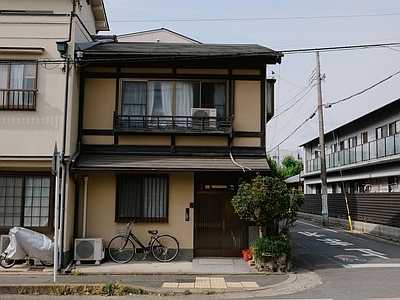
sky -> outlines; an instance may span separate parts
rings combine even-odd
[[[316,51],[288,53],[290,50],[319,49],[320,67],[322,78],[322,104],[334,103],[330,108],[323,108],[324,131],[328,132],[382,106],[400,98],[400,44],[385,46],[371,46],[376,45],[400,43],[400,0],[394,0],[213,0],[192,1],[182,0],[103,0],[110,28],[110,32],[100,32],[100,34],[123,34],[165,28],[204,43],[233,44],[258,44],[276,51],[285,52],[281,64],[267,66],[267,77],[275,77],[275,116],[267,125],[267,152],[278,148],[293,151],[299,150],[299,146],[319,136],[318,115],[310,119],[318,104],[318,96],[315,79],[316,59]],[[356,49],[338,50],[337,48],[368,45],[370,46]],[[335,48],[335,51],[325,51],[326,48]]]

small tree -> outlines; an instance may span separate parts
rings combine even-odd
[[[239,185],[237,194],[233,197],[232,202],[235,211],[242,220],[253,221],[259,226],[259,238],[255,240],[250,244],[256,261],[256,267],[258,270],[265,269],[275,270],[276,261],[281,261],[279,270],[291,270],[288,266],[291,259],[290,256],[291,247],[290,234],[289,229],[294,226],[300,206],[304,203],[304,195],[298,195],[292,198],[290,196],[289,191],[284,181],[278,177],[269,177],[258,175],[249,183],[245,182]],[[264,254],[270,255],[275,262],[271,264],[266,264],[264,259],[268,259]],[[283,266],[280,258],[283,257]]]
[[[236,212],[242,220],[253,221],[259,226],[259,237],[270,236],[277,236],[284,231],[287,233],[296,219],[299,206],[297,201],[291,201],[288,189],[284,181],[276,177],[265,177],[259,174],[249,183],[244,183],[240,184],[237,194],[232,198],[232,204]],[[284,226],[278,226],[284,222]]]
[[[295,175],[299,175],[302,170],[303,172],[303,166],[302,162],[298,161],[294,157],[289,155],[285,157],[282,161],[282,166],[279,170],[280,175],[282,179],[286,179]]]
[[[282,161],[282,166],[278,168],[276,161],[274,161],[268,154],[267,159],[267,161],[270,167],[271,177],[277,177],[283,180],[285,180],[290,177],[296,175],[300,174],[301,171],[303,171],[303,164],[292,156],[286,156]]]

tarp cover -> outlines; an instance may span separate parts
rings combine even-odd
[[[30,258],[36,258],[42,260],[53,260],[54,254],[54,244],[50,238],[45,235],[25,228],[19,227],[12,227],[9,232],[10,242],[4,253],[7,253],[7,258],[14,259],[23,259],[27,256]]]

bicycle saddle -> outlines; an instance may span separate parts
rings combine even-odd
[[[152,235],[157,235],[158,231],[159,230],[148,230],[148,233]]]

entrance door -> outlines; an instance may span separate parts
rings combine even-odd
[[[231,192],[219,191],[198,191],[195,200],[195,256],[223,256],[228,257],[241,256],[241,251],[245,246],[245,222],[240,219],[234,211],[231,200],[235,194]]]

